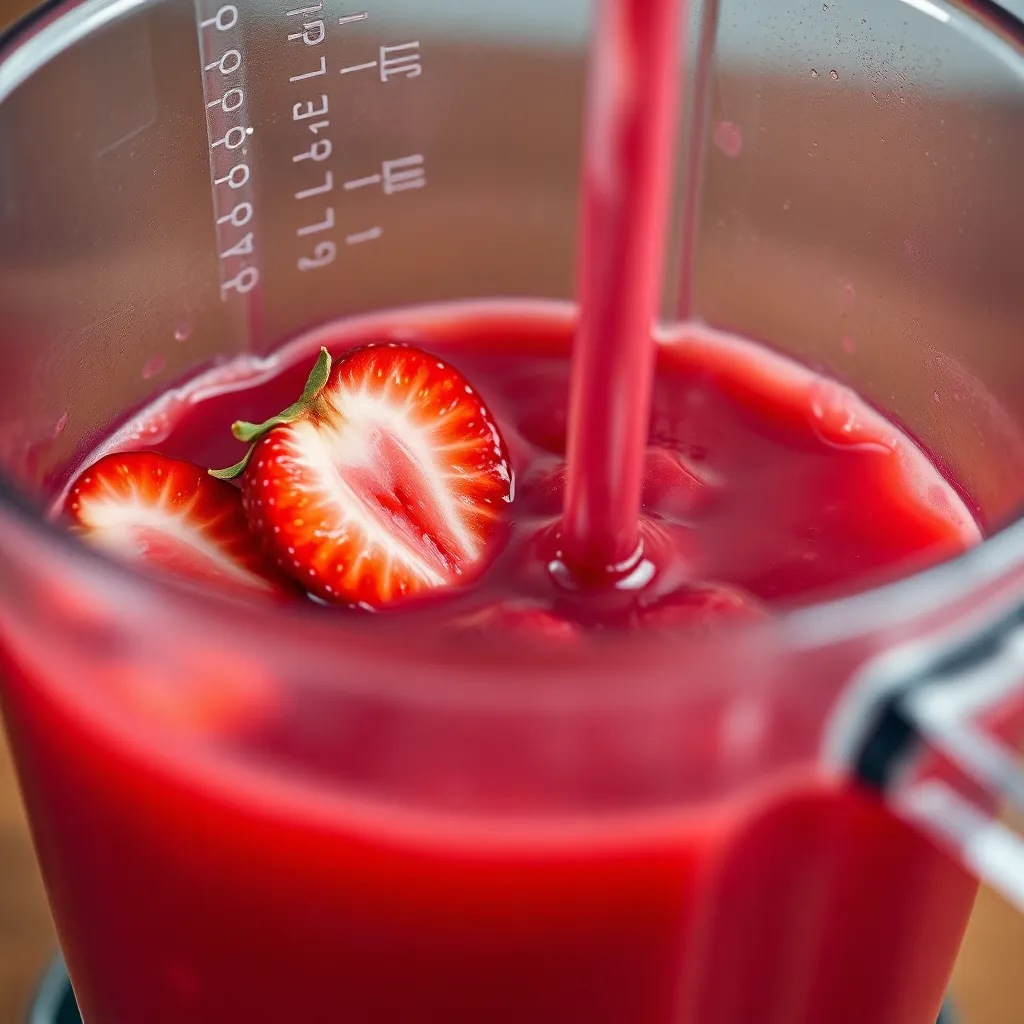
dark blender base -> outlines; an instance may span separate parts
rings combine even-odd
[[[27,1024],[83,1024],[79,1014],[63,962],[62,958],[57,958],[50,967],[40,986],[35,1003],[27,1020]],[[937,1024],[958,1024],[948,1003],[941,1012]]]

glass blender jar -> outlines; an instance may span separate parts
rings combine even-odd
[[[468,652],[384,623],[356,631],[312,616],[239,607],[149,580],[76,545],[40,512],[85,449],[130,410],[232,354],[268,357],[288,338],[329,321],[446,300],[572,297],[582,97],[590,10],[585,3],[499,5],[476,0],[274,3],[90,0],[44,7],[0,46],[0,386],[0,695],[63,950],[86,1022],[211,1020],[586,1024],[924,1024],[936,1017],[980,874],[1024,902],[1018,839],[994,818],[1003,801],[1024,796],[1009,750],[1018,733],[1024,444],[1016,248],[1024,217],[1015,182],[1024,86],[1024,26],[990,4],[901,0],[696,5],[683,45],[710,58],[711,79],[688,90],[692,146],[679,156],[680,205],[696,195],[696,235],[676,238],[665,306],[768,343],[845,380],[911,430],[969,494],[990,537],[968,555],[905,581],[721,637],[676,642],[624,637],[616,648],[558,654],[497,641],[490,652]],[[223,733],[148,709],[240,688],[262,694],[287,754],[270,758]],[[346,738],[370,729],[378,756],[357,769],[343,756]],[[678,295],[679,267],[693,263],[693,294]],[[595,772],[617,784],[595,796]]]

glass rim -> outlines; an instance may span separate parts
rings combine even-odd
[[[811,649],[870,637],[879,632],[898,629],[954,605],[958,599],[996,582],[1024,564],[1024,514],[1024,509],[1011,521],[956,557],[855,593],[773,613],[767,621],[731,625],[711,634],[711,642],[724,633],[734,639],[738,634],[771,633],[782,649]],[[10,523],[26,528],[42,546],[45,553],[73,563],[87,579],[111,581],[128,595],[138,594],[146,605],[170,602],[183,617],[215,616],[220,624],[233,625],[243,617],[249,627],[279,633],[285,611],[289,620],[304,623],[303,633],[326,649],[354,642],[368,634],[365,625],[326,621],[327,617],[270,604],[244,604],[217,594],[179,585],[110,558],[80,542],[45,514],[0,468],[0,538]],[[162,0],[46,0],[0,32],[0,104],[36,71],[80,39],[126,13],[155,5]],[[1024,64],[1024,12],[1019,16],[992,0],[895,0],[941,21],[951,6],[993,39],[1004,39]],[[693,634],[672,635],[645,633],[618,636],[614,645],[593,645],[600,659],[612,647],[626,653],[642,648],[646,659],[659,650],[679,666],[679,656],[695,646]],[[44,42],[6,77],[3,72],[10,58],[48,29],[62,37]],[[533,652],[519,637],[515,643],[493,645],[505,664]],[[573,647],[567,665],[576,675],[583,666],[585,647]],[[405,653],[376,651],[377,659],[405,662]],[[547,657],[559,654],[554,645],[535,645]],[[412,624],[402,617],[400,629],[407,635]],[[76,15],[74,24],[61,26],[70,15]],[[38,553],[26,553],[27,565]]]

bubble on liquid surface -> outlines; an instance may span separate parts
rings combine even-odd
[[[145,365],[142,370],[142,374],[143,379],[150,379],[162,372],[166,365],[166,358],[159,354],[152,357]]]
[[[814,432],[824,442],[839,447],[848,447],[885,452],[891,451],[891,447],[875,434],[870,432],[865,438],[865,427],[860,414],[861,406],[858,398],[850,389],[834,381],[818,380],[811,385],[809,393],[809,404]]]
[[[716,146],[728,157],[734,158],[740,155],[743,144],[742,132],[738,125],[732,121],[722,120],[714,127],[713,140]]]
[[[180,343],[188,340],[192,332],[192,328],[190,324],[186,323],[182,323],[175,327],[173,335],[175,341]]]

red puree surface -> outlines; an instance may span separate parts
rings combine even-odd
[[[689,329],[661,340],[645,468],[642,533],[651,563],[636,574],[646,585],[625,593],[602,622],[633,624],[638,618],[667,625],[704,622],[702,615],[755,611],[848,593],[956,553],[979,539],[979,530],[960,498],[910,439],[848,389],[760,346],[706,330]],[[260,421],[294,401],[322,343],[336,355],[357,344],[400,339],[426,349],[458,367],[492,410],[509,446],[516,478],[509,542],[478,583],[436,602],[436,612],[448,620],[482,621],[481,610],[510,605],[587,618],[587,606],[552,583],[543,565],[556,544],[565,476],[566,410],[573,317],[567,307],[512,302],[416,309],[325,328],[299,339],[272,361],[234,360],[165,397],[127,424],[99,451],[150,448],[212,467],[234,463],[244,448],[230,436],[234,419]]]
[[[222,738],[260,752],[257,769],[212,767],[186,731],[174,745],[138,713],[112,723],[26,682],[15,667],[5,705],[63,944],[87,1021],[99,1024],[315,1024],[932,1024],[973,899],[974,881],[870,798],[807,767],[707,803],[649,802],[630,811],[585,789],[586,814],[485,818],[471,807],[440,812],[428,794],[452,787],[447,750],[404,746],[395,764],[412,772],[426,799],[381,800],[355,782],[386,762],[391,734],[387,709],[295,705],[302,727],[287,741],[265,734]],[[768,605],[854,589],[880,576],[950,554],[978,537],[964,506],[912,442],[848,391],[766,350],[707,331],[660,344],[646,485],[646,531],[665,530],[687,583],[725,583]],[[111,438],[108,447],[149,447],[219,466],[237,458],[230,421],[264,418],[297,395],[317,348],[396,337],[420,344],[457,365],[484,395],[505,430],[518,476],[512,543],[484,581],[445,613],[526,595],[534,602],[553,600],[543,574],[525,568],[522,546],[557,517],[572,315],[566,306],[495,304],[408,311],[319,331],[267,363],[236,360],[169,394]],[[513,715],[495,745],[517,787],[544,787],[550,770],[522,758]],[[696,705],[670,746],[682,750],[723,733],[718,714]],[[78,655],[69,671],[87,698],[105,685]],[[328,752],[311,776],[280,774],[272,758],[312,766],[316,747]],[[581,732],[577,754],[597,778],[605,755]],[[204,666],[216,688],[238,679],[224,667]],[[657,736],[645,734],[639,747],[660,758]]]

